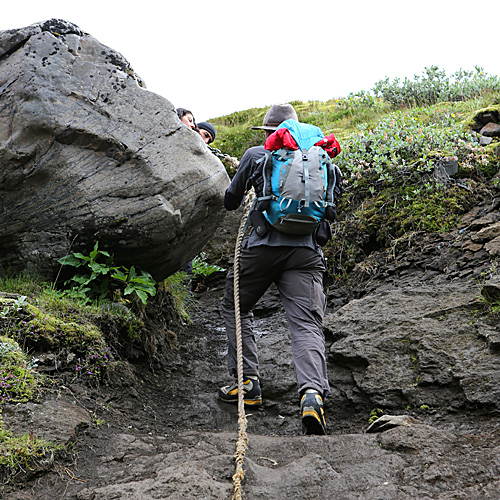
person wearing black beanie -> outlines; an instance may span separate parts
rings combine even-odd
[[[201,122],[197,124],[197,126],[198,130],[203,139],[206,144],[208,144],[212,143],[215,139],[216,135],[216,131],[213,125],[207,122]]]

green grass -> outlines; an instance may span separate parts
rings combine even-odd
[[[500,78],[486,74],[478,67],[470,71],[460,71],[448,77],[438,67],[432,67],[411,79],[378,82],[371,91],[362,91],[345,97],[324,102],[292,102],[300,121],[317,125],[327,134],[334,133],[340,143],[342,151],[335,161],[343,173],[346,192],[338,207],[339,218],[334,227],[335,238],[325,249],[332,270],[338,276],[346,278],[353,267],[368,258],[371,252],[386,249],[397,251],[397,243],[418,232],[440,232],[452,230],[460,222],[460,217],[479,201],[491,195],[491,180],[500,170],[500,144],[497,139],[489,147],[481,147],[475,139],[476,117],[486,110],[500,111]],[[214,119],[218,132],[216,147],[240,159],[247,147],[264,143],[263,131],[252,131],[251,126],[261,124],[267,108],[257,108]],[[436,182],[432,175],[436,165],[450,157],[457,157],[459,165],[459,172],[446,184]],[[230,177],[235,173],[228,170]]]
[[[144,322],[150,303],[146,306],[136,297],[132,300],[122,300],[121,304],[98,303],[85,301],[55,293],[53,284],[41,281],[29,275],[0,277],[0,332],[0,409],[6,405],[38,400],[46,390],[78,379],[93,386],[100,383],[112,369],[112,364],[126,355],[114,351],[112,345],[121,344],[125,354],[129,345],[135,345],[147,352],[148,332]],[[3,426],[0,412],[0,469],[4,480],[20,470],[25,470],[40,461],[47,461],[54,452],[63,448],[57,443],[48,443],[29,430],[23,436],[15,436]],[[175,277],[160,284],[163,294],[171,294],[177,306],[177,312],[187,318],[191,299],[185,277]],[[37,359],[32,354],[54,352],[63,355],[61,359],[66,360],[55,375],[42,375],[38,372]],[[201,256],[193,262],[194,275],[206,276],[219,268],[208,265]],[[155,297],[151,299],[152,314],[162,314],[158,310],[164,303],[154,304]]]
[[[105,314],[104,310],[96,306],[88,306],[66,297],[56,297],[50,293],[52,289],[50,284],[39,282],[32,278],[26,277],[13,280],[0,279],[0,290],[15,294],[24,293],[20,299],[2,298],[0,302],[0,331],[7,342],[13,342],[25,351],[37,351],[70,349],[75,355],[75,375],[81,375],[83,368],[88,376],[101,377],[112,358],[111,350],[102,331],[98,326],[100,318]],[[6,369],[5,375],[15,376],[16,364]],[[19,367],[26,365],[19,360]]]
[[[19,471],[33,470],[34,467],[42,462],[49,463],[53,461],[55,452],[63,450],[63,446],[52,443],[38,437],[33,430],[20,436],[15,435],[4,427],[0,408],[0,464],[1,478],[6,482]]]
[[[12,339],[6,336],[0,335],[0,403],[11,402],[11,403],[24,402],[33,398],[36,391],[42,383],[42,378],[36,371],[36,359],[29,356],[26,352],[22,350],[18,343]]]

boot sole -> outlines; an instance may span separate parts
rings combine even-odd
[[[253,400],[244,400],[244,404],[250,406],[257,406],[262,405],[262,399],[255,399]],[[229,399],[224,399],[220,397],[220,400],[226,403],[231,404],[236,404],[238,403],[238,399],[234,399],[228,400]]]
[[[326,435],[326,428],[322,425],[320,420],[316,412],[312,411],[305,411],[302,417],[302,431],[304,435]]]

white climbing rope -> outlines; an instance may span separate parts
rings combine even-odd
[[[248,439],[246,431],[247,427],[247,421],[244,408],[243,373],[243,362],[242,341],[239,290],[239,262],[242,243],[244,236],[246,227],[246,223],[255,195],[253,188],[248,194],[246,200],[244,214],[242,218],[235,246],[234,263],[234,297],[236,328],[237,358],[238,394],[238,423],[239,429],[235,455],[236,470],[233,476],[234,489],[233,500],[241,500],[243,491],[241,484],[244,478],[245,474],[243,467],[244,460]]]

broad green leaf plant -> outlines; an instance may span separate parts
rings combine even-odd
[[[84,303],[96,302],[101,303],[109,302],[115,294],[119,294],[137,296],[145,305],[148,298],[156,295],[157,284],[150,274],[133,266],[129,268],[114,265],[114,257],[107,252],[98,248],[97,241],[92,251],[87,255],[77,252],[68,255],[58,260],[61,265],[74,267],[80,270],[63,284],[67,287],[62,293],[80,300]]]

